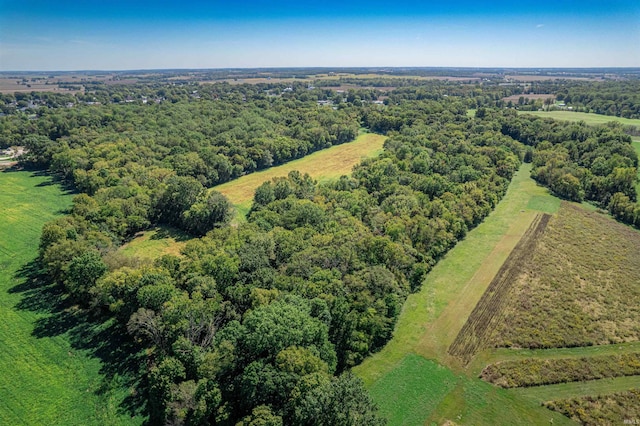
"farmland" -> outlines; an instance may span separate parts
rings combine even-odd
[[[403,399],[439,401],[436,408],[416,417],[415,423],[396,420],[390,424],[423,424],[430,412],[428,420],[438,422],[452,420],[460,424],[501,424],[509,421],[505,418],[491,417],[502,409],[523,424],[533,424],[535,420],[524,421],[527,416],[543,415],[536,406],[542,402],[564,397],[608,394],[638,387],[638,376],[634,366],[640,349],[631,330],[638,325],[631,319],[638,302],[631,295],[637,294],[633,283],[639,282],[636,265],[639,233],[598,213],[565,203],[559,210],[560,201],[526,185],[528,180],[518,173],[512,183],[512,187],[494,213],[441,261],[427,277],[427,281],[453,287],[460,298],[447,300],[437,285],[431,285],[429,293],[409,297],[391,342],[380,352],[355,369],[370,387],[374,397],[391,419],[399,419]],[[606,263],[616,261],[616,266],[605,264],[591,275],[580,269],[582,287],[589,295],[589,301],[611,297],[613,302],[593,309],[612,319],[604,328],[612,334],[601,340],[604,346],[539,350],[486,348],[495,344],[495,329],[513,331],[512,336],[528,335],[524,329],[515,330],[513,322],[520,315],[527,315],[522,324],[533,321],[526,310],[539,305],[537,318],[546,324],[536,323],[530,328],[550,332],[560,329],[567,334],[575,332],[574,319],[554,319],[567,309],[575,315],[570,300],[556,294],[544,293],[534,300],[536,290],[533,282],[522,283],[522,277],[532,275],[526,267],[540,260],[536,253],[554,246],[563,252],[545,253],[544,259],[561,259],[580,265],[579,258],[593,266],[600,257]],[[562,381],[615,377],[611,379],[589,380],[588,385],[566,383],[534,387],[516,391],[500,391],[477,383],[477,375],[488,363],[514,359],[517,374],[523,374],[516,367],[524,362],[551,366],[550,374],[537,376],[531,384],[549,383],[551,373],[575,375],[556,379]],[[417,365],[410,357],[420,357],[437,361],[433,377],[443,377],[441,370],[458,372],[457,376],[443,378],[439,386],[447,395],[429,395],[415,391],[421,386],[395,386],[391,383],[409,383],[418,373],[407,365]],[[475,233],[485,233],[484,226],[495,226],[494,221],[510,218],[512,227],[517,223],[515,212],[532,211],[517,229],[511,228],[511,243],[506,243],[507,233],[491,247],[475,245]],[[487,309],[497,294],[507,295],[494,313]],[[524,309],[514,301],[527,285],[531,291],[517,300],[528,300],[530,304]],[[462,277],[478,285],[472,292],[468,285],[459,287],[454,277]],[[461,324],[468,317],[471,324],[474,317],[487,320],[486,331],[476,320],[475,327]],[[553,213],[552,217],[545,215],[548,227],[535,226],[542,212]],[[499,284],[508,278],[515,279],[510,289],[500,292]],[[473,258],[483,254],[493,261],[474,265]],[[547,342],[540,331],[531,337],[531,342]],[[481,252],[472,254],[464,249],[467,242]],[[439,277],[441,267],[457,271]],[[527,255],[518,258],[518,249],[525,246]],[[566,287],[567,295],[580,291],[574,287]],[[588,330],[597,330],[597,323],[585,325]],[[595,278],[606,276],[606,286]],[[566,388],[563,394],[555,391],[556,387]],[[533,240],[519,237],[535,234]],[[553,261],[539,263],[542,269]],[[612,310],[608,315],[603,306],[610,306]],[[557,268],[567,268],[567,264],[560,262]],[[528,188],[528,193],[522,199],[522,190]],[[578,297],[574,305],[584,305]],[[569,327],[559,327],[560,320]],[[537,361],[526,361],[535,355]],[[625,341],[632,343],[605,344]],[[566,234],[556,235],[559,229]],[[617,377],[630,373],[631,377]],[[483,416],[473,418],[485,410]]]
[[[531,251],[535,249],[537,240],[543,234],[551,216],[547,214],[538,214],[509,256],[494,278],[471,314],[469,318],[448,350],[451,355],[461,358],[466,364],[485,343],[497,321],[501,320],[500,312],[506,299],[512,284],[519,273],[522,265]]]
[[[586,124],[593,125],[605,124],[609,122],[617,122],[623,125],[634,126],[640,126],[640,119],[630,119],[613,116],[601,115],[589,113],[566,111],[519,111],[520,114],[528,114],[546,118],[550,118],[565,121],[584,121]]]
[[[537,119],[502,107],[501,100],[526,88],[478,73],[480,88],[462,83],[428,81],[428,75],[338,73],[284,72],[229,70],[219,73],[157,73],[127,83],[123,74],[104,84],[87,83],[96,96],[27,93],[5,97],[0,133],[4,146],[24,145],[28,151],[19,165],[45,168],[80,194],[43,218],[30,238],[17,232],[9,236],[30,245],[19,265],[5,263],[19,273],[7,287],[11,310],[34,316],[26,333],[8,314],[7,342],[21,344],[7,353],[16,361],[54,339],[64,347],[36,365],[80,363],[66,389],[56,389],[51,378],[39,381],[81,406],[68,405],[68,423],[141,423],[145,416],[150,424],[313,424],[313,419],[346,416],[396,424],[571,424],[571,420],[541,403],[617,393],[638,388],[640,266],[637,252],[640,232],[612,220],[605,211],[633,226],[638,215],[634,187],[637,161],[623,126],[591,126]],[[9,227],[21,216],[35,221],[33,200],[40,200],[38,190],[61,191],[45,175],[11,174],[37,180],[33,189],[9,180],[5,213]],[[4,385],[8,411],[29,422],[49,422],[45,406],[33,408],[38,419],[15,409],[31,392]],[[584,83],[555,81],[529,85],[537,93],[558,93]],[[605,112],[627,116],[635,114],[634,98],[622,98]],[[53,411],[63,409],[47,395],[38,399]],[[8,379],[24,384],[38,381],[24,375]],[[611,83],[611,93],[634,84]],[[65,215],[47,223],[38,244],[41,223]],[[563,202],[548,191],[579,203]],[[462,70],[460,80],[475,75]],[[447,80],[444,71],[431,77]]]
[[[47,175],[28,172],[7,171],[0,173],[0,203],[3,207],[0,211],[0,264],[2,268],[0,275],[0,315],[2,319],[0,326],[0,364],[3,372],[0,376],[0,424],[14,425],[25,424],[69,425],[140,424],[142,419],[133,417],[120,411],[119,405],[127,395],[127,388],[119,388],[124,382],[118,376],[104,377],[103,366],[88,347],[82,348],[76,344],[79,336],[69,333],[72,324],[78,322],[60,299],[61,295],[56,288],[33,282],[27,276],[37,252],[37,245],[43,223],[60,215],[70,205],[71,197],[63,192]],[[95,330],[85,328],[83,338],[89,339]]]
[[[495,346],[538,348],[585,346],[636,341],[640,338],[640,328],[634,320],[640,313],[640,294],[636,285],[640,280],[640,256],[637,249],[640,245],[640,232],[617,223],[597,212],[587,212],[576,206],[565,203],[546,231],[531,259],[523,268],[512,292],[504,316],[509,319],[498,326],[492,339]]]

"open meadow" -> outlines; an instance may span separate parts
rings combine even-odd
[[[381,154],[386,137],[378,134],[367,133],[359,135],[354,141],[324,149],[285,164],[249,174],[237,179],[217,186],[213,188],[227,197],[231,203],[243,213],[249,208],[256,188],[264,182],[269,181],[276,177],[286,177],[292,170],[297,170],[304,174],[308,174],[315,180],[321,182],[337,178],[351,173],[352,168],[364,158],[372,157]]]
[[[539,117],[550,118],[563,121],[584,121],[586,124],[591,125],[605,124],[609,122],[617,122],[624,125],[633,126],[640,126],[640,119],[629,119],[620,117],[603,115],[591,113],[568,111],[518,111],[519,114],[525,114],[534,115]]]
[[[74,318],[72,307],[65,306],[60,290],[31,279],[42,225],[60,215],[70,206],[71,196],[65,192],[46,175],[23,171],[6,171],[0,173],[0,286],[0,363],[2,370],[0,377],[0,425],[117,425],[140,424],[142,420],[120,411],[123,400],[129,396],[128,389],[119,387],[123,382],[118,375],[105,376],[105,367],[95,355],[97,347],[89,348],[93,330],[88,327],[72,330],[80,319]]]
[[[515,280],[513,290],[508,296],[507,309],[492,339],[492,345],[500,347],[533,348],[545,348],[587,346],[636,341],[640,340],[640,326],[635,320],[640,314],[640,251],[640,232],[617,222],[600,213],[584,211],[581,207],[565,203],[553,219],[527,262],[521,264],[519,277]]]

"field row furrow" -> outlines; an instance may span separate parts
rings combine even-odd
[[[530,226],[498,272],[474,309],[460,332],[448,350],[451,355],[461,358],[464,364],[467,364],[484,343],[492,327],[493,322],[498,319],[507,293],[520,272],[520,266],[529,257],[535,246],[537,240],[542,234],[548,223],[551,216],[547,214],[538,214]]]

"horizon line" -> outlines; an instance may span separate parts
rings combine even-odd
[[[581,71],[614,70],[635,70],[640,71],[640,66],[604,66],[590,67],[586,66],[578,67],[555,67],[551,66],[537,67],[517,67],[501,66],[489,67],[485,66],[481,67],[463,66],[294,66],[290,67],[284,66],[260,66],[256,67],[233,67],[191,68],[187,67],[183,68],[142,68],[120,69],[79,69],[67,70],[55,69],[35,70],[31,69],[21,70],[0,70],[0,74],[7,73],[39,73],[58,72],[65,73],[82,72],[86,73],[91,72],[132,72],[175,71],[212,71],[259,70],[263,71],[276,70],[376,70],[380,71],[391,70],[503,70],[526,71],[549,71],[572,70]]]

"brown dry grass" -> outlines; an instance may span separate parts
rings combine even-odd
[[[280,166],[274,167],[258,172],[253,173],[215,187],[213,189],[220,192],[227,197],[232,204],[237,205],[245,204],[253,199],[255,189],[263,183],[276,177],[287,176],[290,171],[297,170],[303,173],[308,173],[312,178],[320,181],[333,179],[351,173],[352,168],[364,158],[376,155],[381,152],[386,137],[375,134],[362,134],[354,141],[319,151],[297,160],[292,161]]]
[[[621,224],[602,214],[587,211],[576,205],[564,203],[557,216],[550,223],[531,259],[522,269],[522,273],[510,294],[505,315],[506,319],[497,328],[493,337],[493,345],[501,347],[549,348],[598,345],[640,340],[640,236],[640,232]]]
[[[502,318],[502,313],[505,307],[505,302],[512,286],[521,270],[522,264],[527,261],[531,253],[535,249],[537,241],[542,235],[552,215],[546,214],[538,214],[491,282],[454,341],[449,348],[448,352],[452,355],[460,358],[465,365],[471,360],[478,350],[485,346],[493,328]]]

